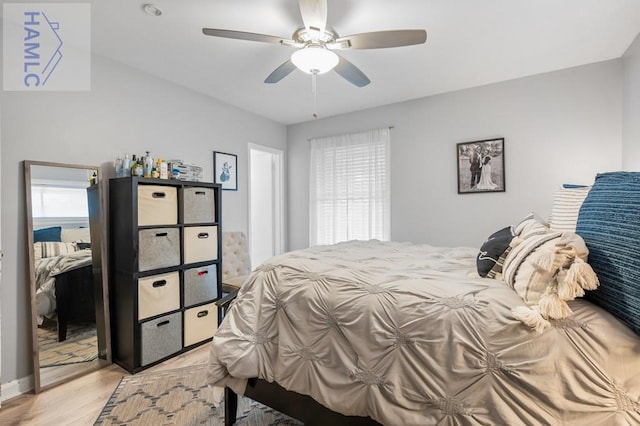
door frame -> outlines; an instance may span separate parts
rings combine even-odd
[[[251,156],[252,150],[264,152],[274,155],[279,158],[280,165],[277,177],[280,183],[278,191],[280,193],[278,207],[280,213],[274,212],[274,226],[275,230],[274,234],[275,238],[274,245],[274,254],[279,254],[286,251],[286,238],[285,217],[286,213],[285,206],[285,151],[279,149],[253,143],[248,143],[248,195],[248,207],[247,224],[249,247],[251,253],[251,240],[253,233],[251,215],[252,210],[251,183],[251,175],[252,171],[251,162]],[[256,266],[252,262],[252,268]]]
[[[2,290],[2,259],[3,257],[1,231],[1,222],[0,225],[0,294]],[[2,352],[1,348],[2,346],[1,323],[2,316],[1,313],[1,305],[0,308],[0,378],[1,376],[2,356]],[[0,151],[1,153],[2,137],[2,109],[0,104]],[[2,400],[2,387],[0,384],[0,407]],[[0,160],[0,170],[1,168],[1,158]],[[0,213],[1,211],[1,201],[0,203]],[[0,188],[2,187],[0,184]],[[0,216],[1,219],[1,213]]]

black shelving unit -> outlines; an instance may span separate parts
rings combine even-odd
[[[211,340],[218,324],[220,313],[214,302],[222,296],[221,281],[221,185],[211,183],[134,177],[114,178],[109,181],[110,257],[109,291],[113,361],[132,373],[140,371]]]

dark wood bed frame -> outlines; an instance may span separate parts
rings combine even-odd
[[[339,425],[351,425],[355,426],[376,425],[381,425],[370,417],[348,416],[332,411],[308,396],[287,390],[276,383],[272,383],[261,379],[249,379],[244,396],[261,403],[302,422],[306,425],[314,426]],[[225,426],[231,426],[235,423],[237,414],[237,394],[229,388],[225,388]]]
[[[333,411],[319,403],[309,396],[287,390],[276,383],[257,378],[253,378],[248,381],[244,396],[261,403],[302,422],[306,425],[314,426],[339,425],[361,426],[370,425],[382,426],[370,417],[348,416]],[[224,399],[225,409],[225,426],[231,426],[236,422],[238,395],[226,386]],[[223,317],[225,311],[237,295],[237,289],[231,289],[223,286],[224,297],[215,303],[222,309],[219,318]]]
[[[92,264],[88,264],[79,268],[75,268],[59,274],[55,276],[55,290],[57,306],[58,338],[59,342],[66,340],[67,328],[67,323],[74,320],[85,322],[96,322],[96,313],[94,297],[93,274]]]

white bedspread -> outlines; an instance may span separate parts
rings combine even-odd
[[[42,316],[52,316],[56,309],[55,292],[55,276],[70,270],[92,264],[92,254],[91,249],[84,249],[72,253],[35,260],[36,293],[36,304],[37,308],[38,322],[42,323]]]
[[[640,338],[611,315],[588,302],[579,300],[570,303],[574,313],[569,319],[553,322],[553,327],[540,335],[513,318],[509,309],[524,304],[518,295],[501,281],[479,278],[475,272],[475,248],[438,248],[430,246],[371,241],[344,243],[291,252],[271,259],[254,271],[239,293],[212,342],[208,375],[211,385],[228,385],[241,394],[248,378],[257,377],[276,382],[290,390],[309,395],[331,409],[350,415],[369,416],[386,425],[479,424],[544,424],[615,425],[640,424]]]

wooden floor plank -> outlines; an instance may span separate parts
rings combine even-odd
[[[72,426],[89,426],[93,424],[122,378],[130,374],[120,367],[114,364],[79,378],[46,390],[38,394],[25,394],[3,402],[0,411],[0,425],[47,426],[51,425]],[[206,363],[209,355],[209,345],[205,344],[201,346],[148,369],[139,374],[185,367],[192,365]]]

